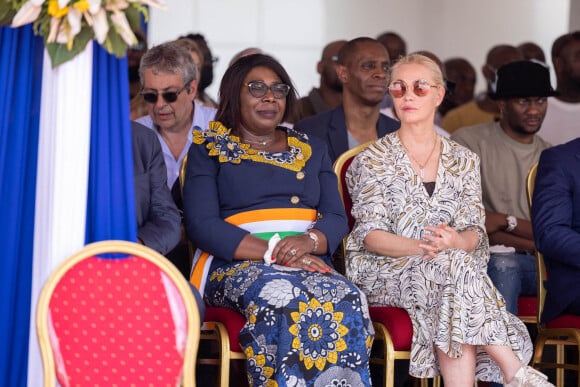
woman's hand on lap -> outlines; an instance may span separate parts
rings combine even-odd
[[[437,226],[429,226],[425,227],[426,232],[423,236],[425,243],[421,243],[420,246],[424,251],[424,259],[431,259],[436,257],[440,251],[456,247],[459,236],[455,228],[454,228],[442,223]]]
[[[305,234],[300,235],[290,236],[284,238],[277,244],[272,253],[273,256],[276,257],[276,263],[282,265],[295,267],[294,263],[300,260],[303,256],[312,252],[313,243],[312,239]]]

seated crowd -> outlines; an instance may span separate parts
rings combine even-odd
[[[334,41],[325,46],[317,66],[321,83],[300,99],[288,73],[276,59],[257,48],[244,49],[232,59],[221,81],[216,102],[205,91],[213,80],[213,56],[202,34],[192,34],[147,49],[135,50],[129,73],[140,91],[131,95],[139,241],[167,256],[189,281],[203,313],[205,306],[228,308],[246,317],[238,340],[247,358],[246,371],[248,385],[324,386],[329,385],[371,386],[373,380],[369,364],[374,334],[368,306],[392,306],[404,309],[412,320],[413,337],[407,374],[418,379],[442,376],[445,386],[472,386],[476,380],[508,386],[552,386],[545,375],[528,365],[534,348],[527,326],[518,317],[518,297],[537,295],[535,249],[543,252],[550,275],[543,318],[548,321],[564,313],[580,315],[580,289],[574,283],[578,269],[574,248],[580,246],[580,167],[580,139],[575,139],[580,115],[580,85],[570,63],[580,49],[580,32],[567,33],[555,40],[551,54],[558,86],[554,90],[541,48],[529,41],[517,47],[500,43],[489,50],[482,71],[488,90],[475,96],[476,71],[466,59],[456,57],[443,61],[427,50],[407,54],[406,42],[394,31],[377,36]],[[350,231],[332,165],[343,152],[366,143],[344,176],[352,202],[354,225]],[[532,215],[527,202],[526,181],[529,170],[539,162]],[[345,237],[344,274],[333,266],[333,254]],[[397,384],[404,385],[407,377],[397,376]]]

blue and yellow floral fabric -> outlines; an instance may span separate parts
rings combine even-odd
[[[267,266],[261,262],[244,261],[221,267],[213,272],[206,286],[206,292],[214,295],[211,305],[243,310],[247,321],[239,336],[240,343],[248,358],[248,375],[251,386],[371,386],[368,361],[373,332],[365,298],[354,285],[338,274],[321,274],[277,265]]]
[[[209,156],[218,156],[219,162],[239,164],[243,160],[249,160],[271,164],[294,171],[299,171],[304,168],[306,163],[312,154],[312,150],[307,141],[306,135],[291,129],[286,129],[289,133],[288,140],[289,152],[270,152],[262,151],[251,148],[249,144],[240,142],[240,138],[230,132],[232,130],[227,128],[218,121],[210,122],[208,130],[200,131],[194,131],[193,143],[198,144],[202,144],[206,141],[206,146],[209,151]]]

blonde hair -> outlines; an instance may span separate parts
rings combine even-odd
[[[390,69],[390,78],[392,81],[392,75],[400,66],[410,64],[416,64],[421,65],[427,68],[431,73],[433,79],[433,83],[438,86],[445,88],[445,83],[441,69],[439,65],[435,61],[428,57],[421,54],[416,53],[401,57]]]

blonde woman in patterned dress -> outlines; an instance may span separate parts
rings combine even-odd
[[[473,385],[474,379],[504,383],[508,386],[551,386],[544,375],[526,366],[532,355],[532,344],[524,324],[505,310],[505,302],[487,275],[488,242],[484,226],[484,209],[481,202],[479,160],[475,154],[460,145],[438,135],[434,128],[434,115],[445,94],[443,78],[438,66],[426,56],[414,54],[401,59],[392,68],[389,90],[402,125],[398,131],[384,136],[356,157],[346,175],[349,190],[353,200],[352,214],[357,220],[347,244],[347,275],[367,296],[370,305],[389,305],[406,309],[412,319],[414,332],[409,374],[418,377],[431,377],[441,374],[446,387]]]

